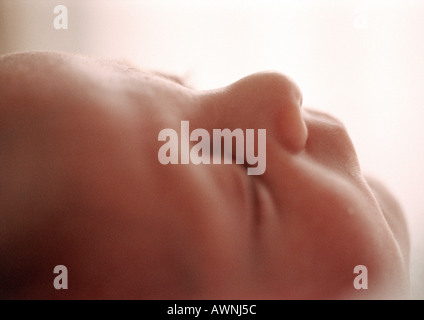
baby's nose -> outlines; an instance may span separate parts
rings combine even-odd
[[[296,84],[290,79],[284,75],[276,72],[259,72],[246,77],[224,88],[207,92],[203,97],[205,116],[205,121],[217,128],[222,128],[263,129],[267,129],[267,137],[274,137],[288,149],[296,153],[305,147],[307,136],[307,129],[301,113],[302,95]]]

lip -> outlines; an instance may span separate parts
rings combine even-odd
[[[323,112],[312,109],[307,109],[304,114],[304,118],[308,129],[308,138],[306,142],[305,149],[306,153],[315,161],[325,166],[330,169],[349,176],[357,176],[360,171],[359,161],[356,152],[355,148],[349,135],[343,123],[338,119]]]

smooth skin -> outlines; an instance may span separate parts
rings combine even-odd
[[[353,145],[343,124],[333,117],[318,111],[302,107],[302,94],[294,82],[285,75],[275,72],[255,73],[225,87],[204,91],[187,87],[165,75],[142,70],[125,62],[104,60],[58,52],[26,52],[0,56],[0,297],[8,299],[373,299],[401,299],[409,297],[409,239],[406,221],[399,205],[387,189],[377,181],[364,178]],[[219,129],[267,129],[266,170],[263,175],[247,176],[245,166],[233,164],[209,165],[161,165],[158,160],[158,151],[163,142],[158,141],[158,133],[165,128],[179,129],[182,120],[189,120],[190,128]],[[53,286],[55,265],[65,265],[69,273],[69,289],[57,291]],[[365,265],[368,271],[368,290],[356,290],[354,284],[356,265]]]

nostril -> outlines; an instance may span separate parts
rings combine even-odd
[[[265,71],[249,76],[253,86],[260,88],[261,96],[261,106],[267,109],[269,116],[269,121],[272,121],[276,127],[276,134],[286,147],[292,151],[297,152],[301,150],[305,147],[308,134],[307,127],[303,117],[302,105],[303,103],[303,95],[300,89],[293,79],[281,73],[269,71]]]
[[[281,125],[282,139],[284,143],[291,151],[296,152],[301,151],[305,147],[308,136],[308,129],[303,117],[303,112],[304,111],[300,110],[301,105],[299,104],[295,110],[285,112],[282,118]]]
[[[204,122],[216,128],[266,129],[267,138],[275,139],[284,147],[291,152],[299,152],[305,147],[308,134],[307,128],[302,115],[302,107],[303,97],[299,88],[293,80],[281,73],[270,71],[263,71],[243,78],[226,87],[202,94],[202,101],[204,113]]]

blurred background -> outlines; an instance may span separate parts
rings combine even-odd
[[[384,181],[398,198],[407,215],[412,240],[411,274],[413,299],[424,299],[424,45],[424,1],[420,0],[362,0],[297,0],[287,1],[174,0],[0,0],[0,53],[30,50],[58,50],[112,58],[124,58],[146,68],[175,73],[187,78],[190,84],[200,89],[209,89],[226,85],[248,74],[263,70],[275,70],[288,74],[297,82],[304,94],[304,105],[324,110],[340,118],[345,124],[355,145],[363,170]],[[65,5],[68,14],[67,29],[55,29],[54,21],[62,12],[53,13],[57,5]],[[63,20],[56,23],[64,25]]]

